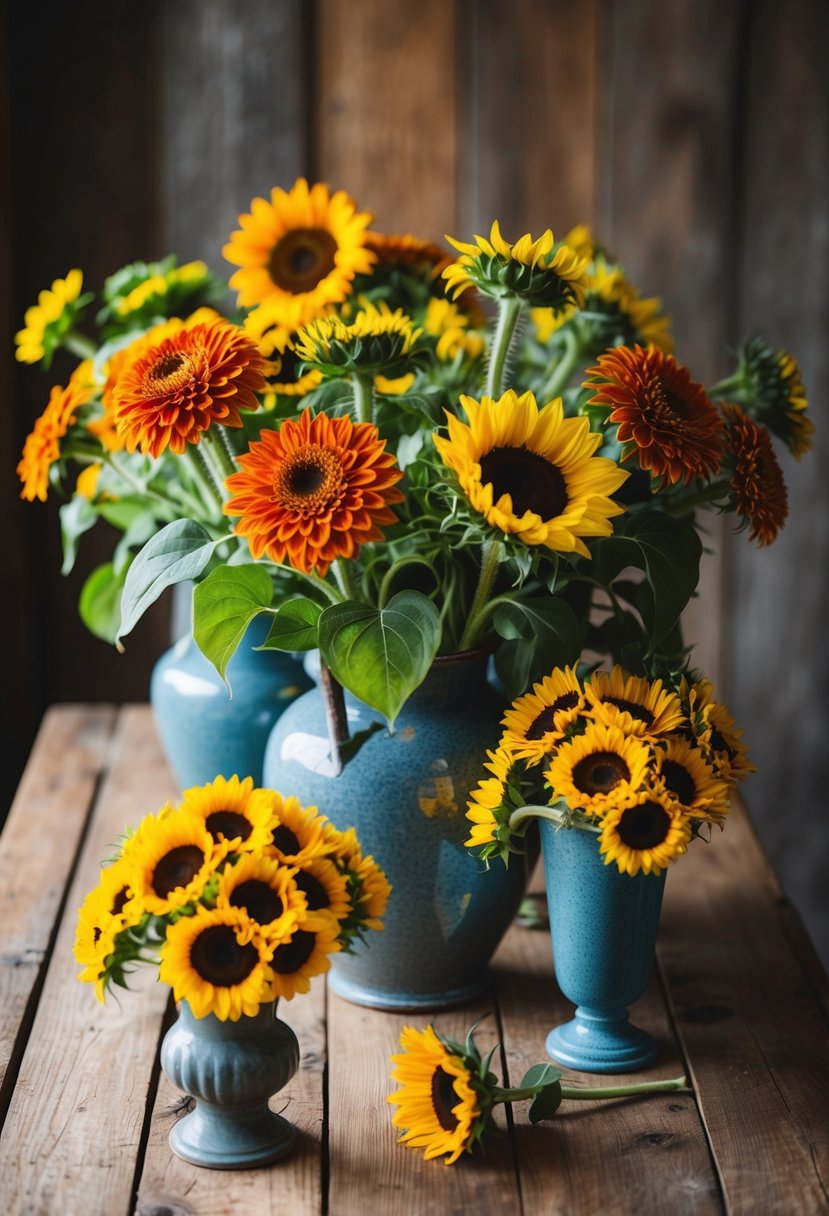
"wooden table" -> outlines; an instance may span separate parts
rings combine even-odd
[[[531,1127],[518,1103],[486,1155],[446,1168],[396,1144],[385,1098],[391,1089],[388,1061],[403,1025],[426,1020],[351,1007],[317,981],[311,994],[279,1007],[302,1042],[303,1068],[274,1102],[301,1131],[295,1155],[265,1171],[215,1172],[189,1166],[171,1154],[166,1137],[183,1101],[158,1070],[158,1044],[172,1017],[168,993],[147,968],[133,993],[99,1007],[89,986],[78,983],[72,951],[76,911],[119,831],[176,794],[146,707],[64,706],[49,711],[0,842],[0,1214],[186,1216],[329,1213],[333,1216],[474,1213],[580,1214],[729,1213],[765,1216],[829,1212],[829,1054],[827,980],[740,807],[710,848],[698,842],[669,874],[655,979],[635,1011],[636,1021],[659,1037],[664,1051],[647,1079],[688,1073],[695,1093],[564,1105],[554,1122]],[[486,1012],[480,1036],[485,1045],[501,1041],[500,1064],[515,1084],[529,1064],[544,1058],[544,1036],[571,1008],[555,987],[547,932],[512,927],[495,960],[492,999],[435,1017],[436,1027],[456,1036]],[[570,1084],[612,1083],[580,1074],[567,1078]]]

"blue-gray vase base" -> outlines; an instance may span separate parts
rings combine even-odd
[[[335,965],[329,976],[329,986],[337,995],[353,1004],[375,1009],[399,1012],[422,1012],[435,1011],[457,1007],[478,998],[489,990],[491,981],[488,972],[484,972],[479,979],[462,987],[453,988],[441,987],[434,991],[414,991],[405,989],[395,990],[369,984],[342,974]]]
[[[648,1034],[628,1021],[626,1009],[615,1015],[605,1015],[579,1008],[572,1020],[553,1029],[546,1038],[546,1052],[556,1062],[579,1071],[610,1074],[634,1072],[651,1064],[658,1054],[660,1044]]]
[[[238,1108],[231,1110],[198,1100],[195,1109],[176,1123],[170,1131],[169,1139],[170,1147],[182,1159],[197,1166],[216,1169],[246,1169],[267,1165],[284,1157],[293,1149],[297,1136],[296,1129],[285,1119],[260,1104],[242,1114]]]

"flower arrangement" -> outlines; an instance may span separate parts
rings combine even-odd
[[[682,671],[688,661],[678,621],[697,584],[702,507],[731,512],[760,546],[773,542],[788,513],[786,489],[770,436],[775,435],[799,457],[809,448],[811,429],[802,379],[793,357],[755,336],[743,345],[732,375],[706,390],[674,356],[670,327],[657,299],[642,296],[613,258],[583,226],[556,242],[551,232],[508,243],[497,223],[471,243],[449,239],[458,256],[418,237],[381,234],[347,194],[303,180],[254,200],[225,247],[238,309],[218,313],[219,285],[202,264],[135,263],[104,284],[94,341],[79,330],[88,303],[78,270],[43,293],[18,337],[18,358],[47,365],[60,346],[82,357],[65,386],[55,387],[27,442],[18,469],[25,499],[43,498],[78,468],[79,476],[61,514],[66,570],[71,569],[80,537],[102,517],[122,531],[111,562],[92,574],[81,595],[80,614],[93,631],[118,643],[168,585],[194,579],[194,636],[222,675],[250,620],[263,613],[271,620],[265,647],[293,651],[317,648],[334,681],[386,716],[390,725],[437,655],[489,647],[509,697],[519,696],[552,669],[574,665],[586,648],[642,678]]]
[[[472,824],[467,844],[486,860],[499,855],[506,864],[534,816],[594,833],[604,865],[615,863],[622,874],[659,873],[685,851],[691,839],[725,823],[731,788],[752,770],[742,738],[726,708],[714,700],[711,682],[684,673],[672,684],[631,675],[616,665],[610,673],[597,670],[582,677],[573,667],[557,668],[512,704],[502,720],[503,731],[497,749],[489,753],[486,767],[490,773],[471,794],[467,815]]]
[[[197,1019],[213,1013],[221,1022],[255,1015],[262,1004],[308,991],[311,977],[329,970],[331,953],[348,949],[369,930],[380,930],[390,886],[371,856],[363,856],[354,831],[340,832],[314,808],[234,776],[185,791],[180,806],[166,805],[123,839],[115,859],[102,870],[99,885],[86,897],[79,914],[74,956],[83,968],[78,978],[93,984],[100,1001],[113,986],[127,987],[127,975],[139,963],[158,965],[160,980],[169,984],[176,1000],[186,1000]]]

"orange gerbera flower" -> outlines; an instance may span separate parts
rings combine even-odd
[[[721,406],[726,425],[727,462],[732,468],[731,484],[737,513],[749,523],[749,538],[763,546],[771,543],[786,520],[788,513],[788,499],[783,473],[772,446],[768,430],[754,420],[739,406],[726,403]]]
[[[239,459],[242,471],[227,478],[227,486],[233,496],[224,508],[227,515],[242,516],[234,531],[248,538],[252,554],[257,560],[264,552],[279,564],[287,559],[296,568],[308,573],[315,569],[324,576],[331,561],[339,557],[352,558],[363,543],[383,539],[378,525],[394,523],[396,518],[388,505],[402,500],[403,494],[394,487],[403,475],[372,423],[353,423],[347,416],[331,418],[321,414],[314,418],[306,409],[297,421],[286,420],[278,431],[265,431]]]
[[[719,467],[723,446],[723,426],[716,409],[705,393],[703,386],[692,381],[687,369],[654,345],[647,347],[615,347],[599,357],[597,366],[587,370],[592,379],[584,386],[598,391],[589,404],[610,407],[609,421],[618,424],[618,438],[626,447],[623,460],[638,453],[639,465],[656,477],[663,477],[671,484],[714,473]]]
[[[20,497],[32,502],[36,498],[46,502],[48,489],[50,468],[60,459],[60,442],[76,418],[78,408],[91,398],[93,390],[78,383],[70,383],[67,387],[53,386],[48,403],[25,442],[20,461],[16,471],[23,485]]]
[[[198,443],[202,433],[215,423],[233,427],[242,426],[239,409],[254,410],[259,406],[255,393],[265,387],[264,360],[256,346],[238,327],[219,321],[192,325],[167,323],[170,331],[153,343],[138,341],[130,358],[125,361],[112,391],[114,418],[128,450],[158,456],[168,447],[175,453],[184,453],[187,443]]]

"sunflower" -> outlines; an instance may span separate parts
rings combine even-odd
[[[346,878],[329,858],[319,856],[307,861],[298,868],[294,875],[294,881],[299,891],[305,896],[308,912],[327,911],[339,922],[346,918],[352,910],[352,906],[348,891]]]
[[[305,363],[313,366],[328,376],[351,376],[357,373],[382,373],[388,377],[398,376],[408,371],[411,364],[421,352],[417,345],[421,332],[400,307],[393,312],[383,300],[376,306],[364,300],[360,309],[349,322],[335,316],[323,317],[310,322],[297,333],[295,345],[296,355]]]
[[[338,921],[331,915],[324,912],[309,914],[299,929],[295,930],[289,941],[276,947],[270,960],[275,996],[291,999],[299,993],[307,993],[310,988],[310,979],[329,970],[331,965],[329,955],[340,950]]]
[[[564,418],[561,398],[539,408],[532,393],[517,394],[509,389],[498,401],[485,396],[480,403],[464,395],[459,398],[469,420],[468,426],[447,411],[448,438],[435,436],[434,442],[444,463],[456,473],[462,489],[474,509],[484,515],[490,525],[501,532],[515,535],[527,545],[542,545],[560,552],[575,552],[590,558],[582,537],[607,536],[613,531],[610,519],[623,511],[609,496],[625,482],[627,474],[611,460],[592,455],[601,444],[601,435],[591,432],[587,418]]]
[[[181,810],[201,818],[216,843],[225,840],[232,843],[234,852],[259,852],[270,842],[271,834],[270,825],[273,817],[275,802],[274,792],[268,789],[254,789],[253,777],[247,777],[242,781],[235,775],[228,779],[218,775],[211,783],[184,791]]]
[[[586,387],[595,393],[588,404],[610,408],[609,422],[618,424],[618,439],[625,447],[623,460],[637,455],[640,467],[672,484],[682,481],[688,483],[718,471],[723,449],[723,426],[717,411],[702,386],[692,381],[686,368],[654,345],[646,347],[615,347],[599,357],[597,366],[589,369]]]
[[[533,690],[514,701],[502,720],[504,728],[500,744],[515,756],[538,762],[543,759],[563,737],[566,727],[577,719],[585,704],[584,692],[574,669],[568,666],[556,669],[533,686]]]
[[[469,332],[470,320],[469,315],[447,299],[433,298],[428,302],[423,322],[423,331],[426,336],[434,340],[436,357],[443,362],[451,362],[459,355],[470,358],[476,358],[484,352],[484,342],[482,336],[473,330]]]
[[[660,874],[667,864],[686,851],[691,834],[690,825],[665,795],[655,790],[646,790],[641,792],[635,802],[625,807],[617,807],[604,815],[599,841],[600,854],[607,865],[615,861],[620,872],[634,877],[641,869],[646,874]]]
[[[436,278],[451,261],[451,257],[445,249],[431,242],[423,240],[411,234],[383,234],[370,231],[365,234],[365,243],[367,248],[376,255],[375,271],[385,267],[396,269],[402,268],[417,272],[426,271],[431,278]]]
[[[27,309],[24,315],[24,328],[15,334],[16,359],[21,362],[32,364],[43,361],[45,367],[49,368],[54,353],[61,345],[65,336],[72,328],[81,315],[85,304],[92,299],[91,295],[80,296],[84,277],[78,268],[69,271],[65,279],[56,279],[50,288],[40,291],[37,304]]]
[[[514,759],[512,753],[503,745],[494,751],[488,750],[485,766],[493,775],[480,781],[477,788],[471,792],[467,805],[466,817],[473,825],[465,845],[470,848],[487,845],[496,841],[503,832],[513,808],[507,800],[507,786]]]
[[[132,867],[131,886],[146,910],[155,915],[162,915],[180,908],[201,896],[205,886],[228,851],[226,842],[218,846],[207,829],[204,818],[191,812],[174,811],[160,816],[147,816],[135,833],[124,852],[129,857]]]
[[[98,483],[103,466],[99,463],[93,463],[85,467],[79,474],[76,480],[75,493],[91,502],[96,498]]]
[[[734,391],[737,400],[774,434],[781,438],[797,459],[811,449],[814,426],[806,416],[808,401],[800,368],[792,355],[784,349],[774,350],[762,336],[755,335],[746,341],[740,352],[738,371],[718,388]]]
[[[672,735],[665,739],[656,750],[656,775],[662,780],[665,792],[682,813],[692,818],[719,820],[728,812],[728,783],[717,778],[711,766],[706,762],[703,752],[682,735]]]
[[[247,315],[243,324],[244,331],[257,345],[266,362],[265,368],[266,384],[264,405],[266,409],[270,408],[270,396],[275,394],[301,398],[322,382],[322,374],[318,369],[302,372],[294,344],[295,336],[277,322],[267,306],[262,305]]]
[[[610,673],[595,671],[585,685],[585,693],[596,720],[611,725],[618,725],[625,733],[653,737],[675,731],[684,721],[682,704],[677,694],[664,688],[660,679],[652,681],[628,674],[620,666],[615,666]]]
[[[94,984],[97,998],[102,1004],[105,998],[108,976],[107,966],[117,949],[117,938],[124,928],[119,919],[107,911],[100,890],[96,889],[88,894],[79,911],[74,948],[74,958],[83,968],[77,975],[81,981]]]
[[[239,216],[240,229],[234,232],[222,252],[226,260],[241,268],[232,275],[229,286],[238,291],[238,304],[248,307],[265,302],[286,329],[293,330],[325,311],[331,305],[346,300],[356,274],[370,272],[376,256],[367,246],[365,230],[373,217],[357,211],[355,202],[342,190],[332,195],[326,185],[318,183],[309,188],[307,181],[300,177],[289,192],[274,187],[270,202],[258,197],[252,201],[250,213]]]
[[[484,294],[495,297],[517,297],[532,306],[552,308],[556,311],[565,310],[574,304],[581,307],[587,282],[585,275],[587,262],[565,244],[555,245],[553,234],[549,229],[535,242],[528,233],[512,246],[501,237],[499,225],[497,220],[492,225],[489,239],[475,235],[475,244],[468,244],[446,237],[461,254],[459,259],[445,268],[442,273],[455,299],[471,285],[477,286]]]
[[[297,927],[306,917],[308,909],[307,899],[296,883],[296,871],[284,865],[276,859],[250,853],[241,855],[238,861],[223,870],[219,880],[216,905],[221,908],[241,908],[255,925],[262,940],[270,947],[282,944],[290,940]]]
[[[347,416],[329,418],[322,413],[313,419],[308,409],[296,420],[285,420],[278,431],[266,430],[237,461],[243,470],[226,478],[232,497],[224,506],[225,514],[242,517],[235,527],[237,535],[247,537],[254,560],[266,553],[275,563],[290,562],[295,568],[308,574],[315,569],[324,577],[330,562],[340,557],[352,558],[367,541],[383,540],[379,525],[397,522],[389,505],[404,499],[395,486],[403,475],[372,423],[353,423]]]
[[[386,1099],[398,1107],[392,1118],[393,1124],[404,1132],[399,1139],[413,1149],[423,1149],[426,1160],[445,1155],[447,1165],[454,1163],[464,1151],[470,1151],[476,1136],[476,1126],[481,1116],[481,1106],[471,1072],[462,1058],[451,1051],[430,1025],[421,1030],[406,1026],[401,1033],[402,1053],[390,1057],[395,1067],[391,1077],[402,1087]]]
[[[722,704],[712,701],[705,708],[702,715],[702,727],[698,735],[699,742],[716,775],[732,784],[743,779],[750,773],[757,770],[748,758],[748,748],[742,740],[742,731],[736,729],[733,718]]]
[[[571,810],[578,809],[589,815],[603,816],[610,808],[627,806],[635,802],[651,761],[651,750],[648,744],[634,735],[627,735],[617,726],[590,722],[583,734],[560,743],[544,776],[558,799],[564,799]]]
[[[274,853],[283,864],[293,867],[301,867],[331,851],[325,832],[327,822],[324,816],[320,815],[316,807],[303,807],[295,796],[284,798],[277,794],[270,826],[271,835],[270,846]]]
[[[205,296],[211,289],[211,276],[208,266],[202,261],[192,261],[181,266],[158,263],[147,267],[148,275],[122,294],[112,294],[109,302],[112,313],[122,320],[128,318],[133,328],[137,328],[161,316],[175,316],[191,307],[199,296]]]
[[[349,877],[356,888],[354,912],[359,920],[361,928],[381,931],[383,927],[380,917],[384,914],[392,888],[384,872],[371,854],[360,859],[349,871]]]
[[[72,425],[77,421],[79,409],[91,398],[92,390],[71,382],[67,387],[55,386],[51,389],[49,400],[43,412],[35,422],[33,430],[26,439],[16,471],[23,485],[20,497],[32,502],[35,498],[46,502],[51,468],[61,459],[61,443]]]
[[[125,363],[114,389],[114,417],[129,452],[138,449],[157,458],[168,446],[173,453],[184,453],[188,443],[199,443],[202,433],[215,423],[231,427],[242,427],[239,409],[252,410],[259,408],[255,393],[265,388],[264,361],[255,344],[235,326],[222,322],[204,323],[191,326],[178,322],[179,328],[153,345],[139,342],[137,351]]]
[[[193,916],[184,916],[168,927],[161,951],[159,979],[170,985],[176,1000],[186,1000],[197,1019],[213,1013],[219,1020],[238,1021],[241,1016],[255,1016],[261,1004],[275,998],[267,957],[267,949],[257,936],[254,925],[241,909],[231,907],[210,909],[199,907]]]
[[[726,428],[726,464],[731,470],[730,484],[737,513],[749,524],[749,538],[764,546],[773,542],[788,516],[788,498],[783,473],[772,446],[769,434],[765,427],[753,420],[740,406],[726,403],[721,406]]]

